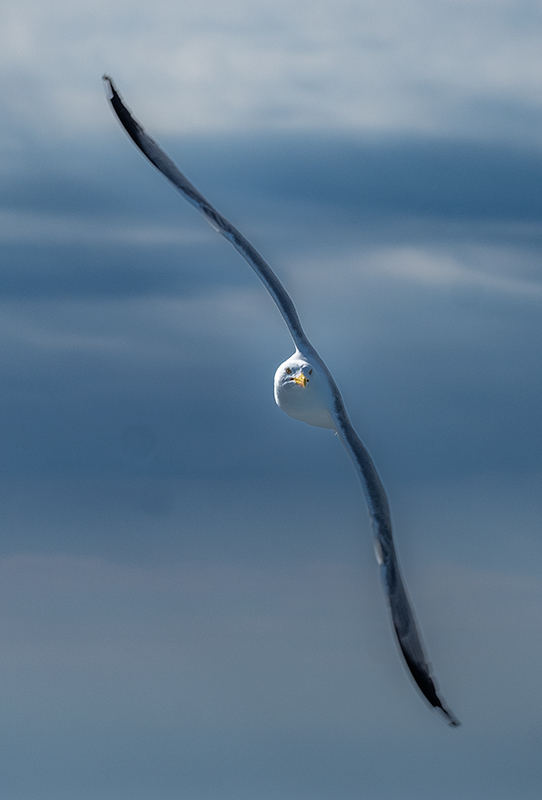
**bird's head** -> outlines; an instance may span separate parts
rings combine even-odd
[[[329,428],[334,427],[330,417],[327,387],[327,382],[324,374],[319,367],[297,352],[277,368],[274,381],[275,400],[281,409],[290,416],[315,426]]]
[[[304,359],[296,354],[282,364],[277,370],[275,377],[275,386],[287,384],[291,384],[306,389],[310,383],[314,372],[313,366]]]

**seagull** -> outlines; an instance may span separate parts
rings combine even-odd
[[[180,192],[185,198],[201,212],[214,229],[228,240],[244,258],[268,290],[285,322],[295,345],[295,353],[277,368],[274,380],[274,394],[277,405],[289,416],[314,426],[331,429],[337,434],[353,462],[364,491],[373,532],[376,558],[379,565],[395,635],[405,663],[420,691],[430,705],[438,710],[451,727],[461,724],[442,699],[425,652],[414,614],[401,574],[392,534],[391,518],[387,497],[371,457],[352,426],[339,390],[328,368],[306,336],[292,300],[271,268],[238,229],[220,214],[187,179],[168,156],[133,117],[123,102],[111,78],[103,75],[109,101],[120,123],[142,153]]]

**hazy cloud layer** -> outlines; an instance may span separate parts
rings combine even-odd
[[[21,127],[40,135],[44,126],[64,135],[78,135],[83,129],[104,129],[100,99],[95,90],[95,79],[105,70],[116,76],[130,99],[137,93],[138,107],[162,132],[259,129],[337,129],[447,133],[484,139],[528,138],[538,140],[541,116],[540,55],[539,45],[542,17],[539,4],[527,0],[495,2],[408,0],[313,2],[309,10],[304,2],[272,3],[267,0],[195,3],[154,2],[81,2],[76,5],[62,0],[45,5],[37,0],[3,3],[1,18],[1,65],[4,78],[3,101],[11,119],[6,139],[15,147]]]

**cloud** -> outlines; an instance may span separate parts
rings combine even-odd
[[[28,243],[35,242],[41,245],[56,244],[95,244],[98,240],[110,244],[118,244],[144,246],[204,244],[206,239],[198,230],[185,228],[179,225],[175,226],[113,222],[109,219],[91,219],[57,214],[37,213],[9,210],[0,210],[0,243]]]
[[[499,262],[500,272],[504,267],[503,249],[473,247],[464,252],[461,261],[446,252],[440,254],[420,249],[405,247],[393,249],[382,249],[368,259],[370,269],[422,284],[437,285],[444,287],[471,287],[486,291],[515,295],[538,302],[542,299],[542,283],[537,280],[524,280],[516,274],[521,271],[522,261],[531,261],[521,250],[512,250],[507,253],[508,259],[507,269],[508,275],[496,274],[495,264]],[[491,263],[492,271],[484,271],[472,267],[481,262],[486,264]]]
[[[229,139],[176,142],[196,181],[259,247],[292,293],[308,332],[336,375],[353,418],[375,454],[398,477],[406,471],[449,474],[496,468],[527,472],[538,465],[536,408],[541,387],[535,346],[539,331],[539,212],[533,187],[521,199],[520,180],[539,171],[538,156],[492,146],[463,147],[433,142],[427,156],[421,142],[364,143],[333,139],[302,142],[297,138]],[[78,470],[84,472],[131,469],[117,449],[127,425],[144,426],[159,444],[150,462],[136,467],[162,476],[204,474],[229,466],[238,475],[261,470],[297,472],[277,437],[290,421],[277,419],[269,382],[276,366],[292,351],[288,334],[270,298],[243,260],[122,141],[123,149],[91,159],[82,146],[64,151],[62,180],[55,184],[51,162],[44,158],[39,169],[19,184],[15,168],[4,188],[1,330],[6,346],[1,358],[4,425],[2,470]],[[292,432],[310,455],[313,472],[329,454],[310,430],[298,425]],[[237,377],[248,368],[252,379],[250,404]],[[492,167],[502,158],[498,180]]]
[[[473,3],[348,3],[280,6],[265,3],[157,4],[5,4],[5,35],[1,177],[0,361],[1,651],[5,691],[2,790],[13,797],[176,797],[257,796],[359,797],[360,787],[377,797],[535,797],[540,783],[539,638],[540,399],[540,156],[528,143],[539,127],[537,21],[524,5]],[[249,268],[138,156],[111,117],[97,80],[110,69],[137,115],[160,138],[197,186],[254,241],[291,291],[307,329],[337,379],[356,427],[374,457],[389,495],[405,575],[444,695],[465,724],[458,737],[434,720],[409,684],[389,630],[361,489],[346,455],[331,432],[313,430],[281,415],[272,398],[273,369],[292,350],[288,334],[272,302]]]
[[[528,2],[471,3],[386,1],[381,3],[317,0],[308,15],[304,2],[273,4],[243,0],[207,3],[205,9],[191,2],[180,5],[164,0],[151,5],[117,0],[108,4],[78,3],[77,8],[63,0],[45,6],[35,0],[3,3],[1,65],[6,79],[1,96],[13,122],[4,129],[5,141],[16,147],[17,127],[32,128],[35,136],[48,136],[46,129],[62,136],[80,136],[83,131],[104,131],[108,124],[98,83],[103,70],[112,73],[141,118],[153,123],[156,132],[301,129],[425,132],[483,139],[504,138],[537,141],[540,124],[540,19]]]
[[[110,543],[109,555],[54,552],[54,539],[43,536],[56,513],[31,522],[52,552],[4,555],[0,562],[2,656],[0,662],[6,690],[4,752],[9,754],[3,784],[34,791],[34,780],[48,791],[65,790],[66,759],[70,765],[70,781],[81,787],[92,764],[91,788],[106,773],[105,786],[121,784],[126,795],[155,783],[161,771],[168,792],[187,782],[196,797],[206,797],[206,781],[213,785],[228,776],[229,791],[261,785],[269,798],[278,784],[287,788],[327,778],[346,792],[360,784],[393,794],[414,763],[416,795],[429,798],[446,777],[454,790],[476,785],[498,797],[508,797],[514,764],[524,765],[517,789],[526,798],[539,776],[538,748],[524,744],[540,737],[540,714],[532,699],[537,693],[542,602],[534,563],[519,556],[506,568],[494,551],[489,565],[477,561],[487,540],[511,553],[505,493],[472,482],[456,487],[456,496],[423,490],[431,509],[413,536],[401,515],[398,539],[410,585],[443,690],[463,719],[462,738],[454,737],[433,718],[409,686],[393,644],[365,523],[305,488],[284,494],[285,509],[300,501],[307,514],[302,531],[297,518],[284,521],[284,538],[275,539],[279,526],[265,514],[273,508],[278,486],[262,482],[256,498],[245,495],[252,483],[223,485],[215,498],[206,484],[192,486],[172,515],[148,515],[125,509],[101,511]],[[88,495],[61,490],[56,499],[71,497],[71,547],[85,547],[97,522],[95,489],[87,485]],[[456,530],[452,561],[439,559],[440,537],[450,537],[462,511],[465,521],[478,514],[486,520],[482,531]],[[242,549],[235,536],[223,537],[236,504],[240,521],[249,519]],[[495,752],[504,775],[500,795],[491,781]],[[526,490],[518,498],[518,525],[536,523],[525,511]],[[19,776],[29,746],[35,754],[34,772]],[[536,553],[536,541],[519,537],[524,552]],[[458,759],[470,768],[459,777],[452,775]],[[395,769],[385,771],[391,754],[396,754]],[[435,534],[435,519],[445,522],[438,538]],[[134,500],[141,488],[136,481],[129,490]],[[468,750],[476,749],[476,761],[469,761]],[[206,776],[191,764],[204,764]],[[174,538],[185,545],[172,550]],[[489,494],[495,509],[488,514]],[[320,797],[332,796],[325,786]]]
[[[309,796],[317,800],[371,796],[450,800],[459,797],[531,798],[539,791],[541,726],[538,701],[540,598],[540,306],[539,18],[529,3],[327,2],[282,6],[261,0],[217,3],[21,3],[3,4],[0,156],[0,502],[2,526],[0,569],[0,668],[5,689],[2,792],[14,798],[176,798]],[[465,725],[453,734],[430,714],[411,688],[393,643],[377,572],[362,492],[346,453],[331,432],[312,429],[282,415],[272,397],[272,372],[292,350],[288,334],[268,295],[245,263],[141,159],[115,123],[98,82],[103,69],[112,73],[136,114],[165,145],[193,181],[257,245],[291,292],[307,330],[337,378],[356,428],[373,455],[389,495],[401,561],[443,693]]]

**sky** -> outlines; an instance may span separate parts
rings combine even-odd
[[[0,24],[0,792],[8,800],[524,800],[539,798],[542,780],[542,539],[542,374],[542,3],[523,0],[313,0],[210,0],[206,3],[2,0]],[[371,452],[389,496],[402,569],[442,694],[463,725],[453,731],[424,704],[397,654],[379,580],[362,492],[348,456],[332,433],[287,418],[273,402],[273,371],[294,349],[270,296],[247,265],[137,152],[110,112],[100,76],[112,75],[128,106],[195,184],[258,248],[291,293],[309,337],[334,373],[357,431]]]

